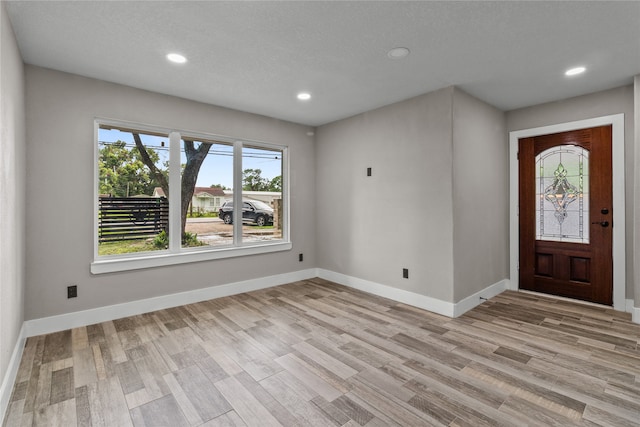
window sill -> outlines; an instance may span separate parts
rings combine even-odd
[[[215,249],[178,253],[166,253],[159,254],[151,253],[130,258],[100,259],[91,263],[91,274],[98,274],[134,270],[212,260],[269,253],[291,250],[292,246],[292,242],[280,242],[276,243],[264,244],[251,246],[220,248]]]

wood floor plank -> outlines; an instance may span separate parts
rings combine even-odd
[[[28,382],[31,375],[31,371],[33,366],[39,341],[43,340],[43,337],[31,337],[26,340],[25,347],[23,351],[22,358],[19,365],[18,372],[16,378],[16,383]]]
[[[169,389],[164,381],[163,376],[169,371],[161,357],[156,351],[157,356],[150,352],[146,353],[146,356],[134,359],[133,361],[148,394],[153,399],[162,397],[169,394]],[[150,349],[155,349],[155,347],[143,347],[141,349],[149,348]]]
[[[83,349],[89,347],[89,340],[86,327],[79,327],[71,330],[72,334],[72,351]]]
[[[374,418],[374,415],[366,409],[357,403],[348,396],[342,395],[336,399],[331,403],[339,410],[356,423],[360,425],[365,425]]]
[[[223,346],[224,353],[245,371],[249,373],[256,381],[258,381],[276,373],[282,369],[273,361],[274,360],[269,358],[257,348],[245,341],[239,341],[233,346]]]
[[[50,362],[49,363],[45,363],[40,366],[36,392],[35,396],[34,407],[35,410],[39,410],[46,407],[50,404],[51,398],[51,388],[52,366]]]
[[[95,383],[98,379],[95,363],[93,349],[87,346],[86,347],[73,351],[73,363],[74,367],[73,371],[74,379],[74,387],[80,387],[88,384]]]
[[[164,375],[163,377],[171,392],[182,412],[187,422],[192,426],[203,424],[203,419],[198,410],[188,396],[173,374],[169,373]]]
[[[189,427],[190,425],[184,416],[173,395],[168,395],[131,410],[131,418],[135,427],[152,427],[161,426],[184,427]]]
[[[358,382],[372,389],[376,390],[381,394],[389,396],[407,402],[416,394],[405,387],[403,382],[398,381],[393,377],[378,369],[367,369],[350,378],[350,382]]]
[[[233,377],[229,377],[216,383],[215,387],[220,391],[225,398],[248,426],[275,427],[281,426],[277,419],[239,382]]]
[[[321,396],[328,401],[332,401],[333,400],[342,394],[342,392],[332,386],[311,370],[299,359],[293,355],[289,354],[276,359],[276,362],[293,375],[303,383],[308,385],[311,389],[316,391]]]
[[[111,335],[106,335],[105,339],[108,346],[109,347],[112,360],[115,363],[120,363],[126,361],[127,357],[122,346],[117,334],[109,334]]]
[[[348,378],[358,373],[358,371],[345,364],[333,357],[315,347],[307,342],[302,342],[292,346],[298,351],[343,379]]]
[[[449,318],[316,278],[258,291],[185,305],[27,339],[3,426],[59,427],[88,426],[287,426],[469,426],[640,426],[640,325],[632,324],[629,314],[523,292],[506,291],[457,318]]]
[[[18,427],[22,425],[23,418],[24,414],[24,407],[25,399],[19,400],[14,400],[9,404],[3,425],[7,427]]]
[[[68,358],[72,356],[72,349],[71,330],[67,330],[46,335],[44,346],[44,352],[42,358],[42,363],[49,363],[58,360]]]
[[[284,426],[297,425],[299,422],[295,416],[288,410],[271,394],[259,383],[252,378],[248,373],[244,372],[234,376],[242,385],[248,391],[273,415],[276,420]]]
[[[70,367],[61,370],[53,371],[51,379],[51,390],[50,403],[53,404],[61,402],[75,397],[74,382],[74,368]]]
[[[592,406],[588,406],[585,411],[584,415],[584,419],[595,423],[599,425],[607,426],[636,427],[640,424],[640,418],[633,420],[626,419],[613,412],[601,410]]]
[[[91,412],[89,400],[88,390],[88,386],[84,386],[76,388],[75,392],[75,396],[76,418],[78,426],[87,427],[92,427],[91,418]]]
[[[77,425],[75,402],[75,399],[69,399],[45,407],[40,410],[34,412],[33,424],[39,426],[51,425],[56,426],[68,426]]]
[[[291,375],[286,373],[280,373],[264,379],[259,384],[268,392],[295,417],[300,425],[324,427],[334,425],[333,420],[325,415],[317,406],[310,403],[310,400],[305,399],[305,395],[299,393],[300,387],[291,387],[292,382],[285,379],[286,375]]]
[[[230,411],[218,417],[203,424],[201,427],[246,427],[247,425],[237,414],[235,411]]]
[[[92,427],[105,427],[118,426],[127,427],[132,425],[131,417],[123,394],[122,389],[117,377],[111,377],[111,378],[88,385],[88,396],[91,418]]]
[[[332,403],[328,401],[321,396],[317,396],[310,402],[318,407],[318,409],[324,413],[326,417],[330,418],[336,425],[343,426],[352,421],[347,415]]]
[[[203,373],[197,365],[195,365],[182,369],[172,374],[188,399],[195,408],[203,421],[207,421],[216,417],[233,409],[220,393]]]

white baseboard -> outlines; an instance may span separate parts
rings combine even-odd
[[[454,317],[458,317],[482,303],[486,299],[492,298],[509,289],[509,279],[504,279],[491,285],[480,291],[454,304]]]
[[[634,300],[632,299],[626,299],[626,312],[631,313],[632,315],[632,322],[638,324],[640,324],[640,308],[636,307],[634,307]]]
[[[480,296],[487,299],[497,295],[507,289],[509,280],[505,279],[490,286],[481,291],[464,299],[457,303],[448,302],[385,285],[327,270],[322,269],[318,269],[318,277],[349,287],[429,311],[449,317],[457,317],[469,310],[482,303]]]
[[[23,327],[27,337],[35,336],[74,328],[144,313],[242,293],[276,286],[317,277],[316,269],[308,269],[294,272],[265,277],[173,294],[91,309],[43,318],[25,321]]]
[[[27,336],[26,333],[26,329],[24,323],[21,328],[10,360],[1,385],[0,386],[0,423],[5,418],[13,389],[18,372]]]
[[[429,297],[393,287],[327,270],[322,269],[318,269],[318,276],[323,279],[379,296],[439,314],[451,317],[454,315],[454,304],[452,303]]]

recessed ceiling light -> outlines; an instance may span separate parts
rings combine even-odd
[[[398,59],[403,58],[409,55],[410,51],[408,48],[404,47],[397,47],[388,51],[387,56],[392,59]]]
[[[310,93],[302,92],[297,94],[297,98],[300,100],[309,100],[311,97]]]
[[[166,55],[166,57],[169,61],[180,64],[185,63],[187,60],[184,56],[176,53],[170,53]]]
[[[585,72],[587,68],[583,67],[576,67],[566,71],[565,74],[567,76],[573,76],[581,74]]]

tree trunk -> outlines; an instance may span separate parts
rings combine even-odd
[[[194,141],[184,140],[184,149],[186,157],[186,164],[182,173],[181,190],[181,236],[185,235],[186,220],[189,206],[195,190],[195,186],[200,168],[207,155],[212,143],[201,142],[197,150],[194,146]],[[169,197],[169,187],[167,179],[164,175],[156,166],[150,158],[141,140],[139,134],[133,133],[134,140],[137,147],[145,164],[150,170],[154,177],[160,184],[167,198]]]
[[[186,159],[186,164],[182,175],[181,190],[181,226],[182,236],[185,232],[186,222],[188,209],[193,196],[198,175],[201,166],[207,155],[212,144],[201,142],[196,150],[194,146],[194,141],[184,140],[184,144]]]

